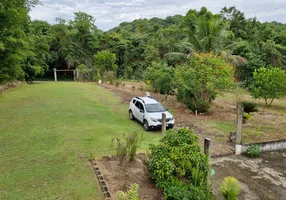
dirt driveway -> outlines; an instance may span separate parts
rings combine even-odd
[[[155,98],[164,104],[176,118],[176,125],[174,129],[177,129],[183,127],[194,129],[200,140],[200,144],[203,145],[205,138],[209,138],[212,140],[211,147],[211,156],[225,155],[229,155],[233,154],[234,150],[234,146],[230,141],[229,143],[228,135],[222,135],[224,136],[217,141],[215,133],[207,132],[202,128],[205,126],[205,120],[221,118],[226,118],[221,112],[214,111],[211,115],[196,115],[190,111],[187,107],[176,100],[176,96],[167,96],[156,93],[151,92],[151,96]],[[135,96],[145,96],[145,92],[140,90],[141,84],[139,83],[135,83],[131,84],[136,86],[133,90],[130,85],[128,85],[117,87],[113,85],[105,84],[100,85],[107,89],[121,99],[121,102],[125,103],[129,103],[131,99]],[[235,113],[229,112],[228,115],[232,116],[227,118],[232,119],[236,117]],[[223,116],[217,116],[221,114]]]
[[[286,150],[278,152],[270,152],[264,153],[258,158],[252,159],[242,156],[231,156],[216,158],[212,159],[212,166],[216,173],[212,178],[213,180],[214,189],[217,195],[218,199],[223,199],[219,191],[219,186],[225,176],[232,176],[236,177],[239,181],[242,188],[242,191],[238,199],[245,200],[243,199],[252,200],[280,200],[285,199],[286,195]]]

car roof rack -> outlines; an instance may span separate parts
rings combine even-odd
[[[158,102],[159,102],[156,98],[149,96],[147,97],[155,100]]]
[[[139,97],[136,96],[135,98],[140,99],[142,101],[144,102],[142,103],[145,103],[144,100]]]

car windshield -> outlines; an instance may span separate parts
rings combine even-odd
[[[153,112],[165,112],[166,110],[160,103],[157,103],[153,104],[145,104],[146,112],[152,113]]]

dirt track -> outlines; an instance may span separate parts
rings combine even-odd
[[[226,116],[218,116],[221,112],[215,112],[210,115],[194,115],[186,106],[182,104],[177,101],[175,96],[167,96],[156,93],[151,92],[151,96],[155,98],[164,104],[172,113],[175,116],[176,122],[174,129],[177,129],[183,127],[194,129],[196,133],[199,137],[201,146],[203,146],[204,138],[209,138],[212,140],[211,145],[211,155],[213,156],[224,155],[228,155],[233,154],[234,148],[234,144],[230,143],[227,136],[222,140],[217,141],[215,137],[212,133],[206,133],[203,129],[199,128],[204,125],[203,122],[205,119],[214,118],[212,119],[220,118]],[[132,85],[136,85],[133,90],[131,86],[117,87],[113,85],[105,84],[100,85],[113,93],[120,98],[123,103],[129,103],[131,99],[135,96],[145,96],[145,92],[140,90],[141,86],[140,83],[135,83]],[[228,113],[234,115],[234,113]],[[201,123],[195,123],[199,121]]]

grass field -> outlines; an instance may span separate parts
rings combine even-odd
[[[112,154],[110,148],[111,138],[120,137],[124,134],[136,130],[142,132],[143,128],[138,123],[128,120],[127,105],[122,103],[109,92],[104,89],[88,83],[63,82],[59,83],[40,82],[14,89],[0,96],[0,199],[99,199],[101,195],[88,162],[88,158]],[[149,143],[153,143],[159,140],[160,133],[144,132],[141,151],[145,151]]]

